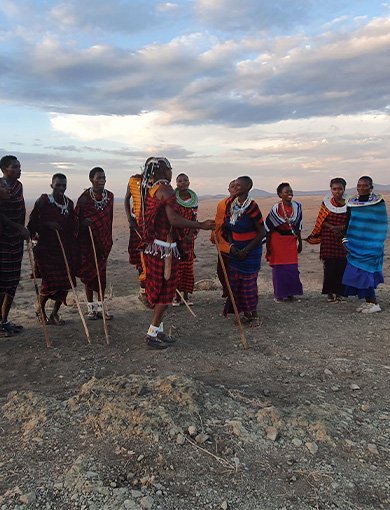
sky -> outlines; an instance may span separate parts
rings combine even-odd
[[[0,0],[0,155],[15,154],[21,162],[25,197],[34,198],[49,190],[51,174],[61,171],[68,176],[68,196],[76,197],[89,186],[88,173],[93,166],[103,166],[107,175],[107,185],[118,197],[124,196],[128,178],[139,171],[148,156],[168,156],[175,174],[184,172],[189,175],[192,188],[200,194],[223,194],[230,180],[240,175],[251,175],[257,188],[273,192],[279,183],[288,180],[298,190],[327,189],[331,177],[343,176],[352,188],[361,174],[369,174],[377,183],[390,184],[388,153],[390,142],[390,3],[373,0],[188,0],[165,2],[150,0],[96,0],[92,2],[76,0]]]

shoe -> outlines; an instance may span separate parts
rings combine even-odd
[[[327,302],[332,303],[336,301],[336,300],[333,294],[328,294],[327,301]]]
[[[274,298],[274,302],[279,303],[283,303],[286,301],[283,299]]]
[[[148,347],[151,347],[149,348],[160,350],[168,348],[168,344],[164,342],[157,337],[158,336],[154,337],[147,335],[145,340]]]
[[[159,332],[158,334],[157,332],[157,338],[163,342],[168,344],[172,344],[176,342],[177,340],[177,339],[169,335],[167,335],[163,332]]]
[[[24,327],[22,325],[18,325],[10,321],[9,323],[14,332],[15,333],[17,334],[23,331]]]
[[[371,305],[371,303],[363,302],[365,303],[363,303],[358,307],[356,309],[357,312],[361,312],[367,307]]]
[[[377,304],[372,303],[368,303],[369,306],[366,306],[361,312],[361,313],[368,314],[376,313],[381,311],[381,307]]]
[[[8,322],[1,322],[0,331],[0,336],[5,337],[11,337],[15,335],[16,334],[12,327],[11,328],[11,324],[8,320]]]
[[[175,300],[172,302],[172,306],[174,307],[178,307],[181,306],[181,302],[179,302]]]

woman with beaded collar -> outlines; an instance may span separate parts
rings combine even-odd
[[[32,237],[36,242],[34,249],[34,254],[37,276],[43,278],[40,290],[40,301],[46,322],[51,325],[63,325],[64,321],[60,319],[58,312],[62,304],[66,304],[66,297],[71,286],[61,248],[57,235],[58,231],[65,250],[74,285],[76,285],[74,277],[76,260],[74,248],[75,242],[75,219],[73,202],[65,194],[67,183],[67,179],[65,175],[58,173],[53,175],[51,184],[52,194],[44,194],[37,200],[31,213],[27,227]],[[46,316],[45,307],[49,298],[55,302],[50,316]],[[36,314],[39,320],[41,315],[38,310]]]
[[[266,219],[265,226],[267,233],[267,260],[272,268],[272,275],[274,290],[275,302],[279,303],[286,300],[290,301],[294,300],[296,295],[303,295],[303,290],[298,268],[298,255],[302,250],[302,241],[301,237],[302,221],[302,208],[300,203],[293,200],[293,191],[289,183],[283,182],[277,188],[277,193],[281,200],[273,206]]]
[[[383,196],[374,192],[372,177],[364,176],[357,181],[357,194],[347,200],[348,214],[346,232],[343,243],[347,251],[347,265],[344,273],[343,280],[346,296],[357,295],[359,299],[365,299],[364,303],[358,307],[357,311],[366,314],[380,312],[381,308],[377,302],[375,290],[379,284],[384,282],[382,269],[384,256],[384,244],[387,235],[388,221],[386,206]]]
[[[106,284],[106,272],[107,260],[113,244],[112,231],[114,197],[113,193],[105,189],[106,177],[103,168],[95,167],[90,171],[89,176],[91,187],[85,190],[79,198],[75,210],[78,220],[78,226],[79,267],[78,274],[85,287],[88,311],[87,317],[92,321],[102,317],[102,305]],[[94,259],[94,255],[89,230],[91,226],[95,245],[103,296],[100,296],[97,271]],[[106,319],[112,319],[113,315],[109,313],[106,305]],[[94,301],[94,292],[97,293],[97,302]]]
[[[330,186],[331,194],[325,197],[321,205],[314,228],[310,235],[304,240],[313,245],[320,244],[320,258],[323,262],[324,272],[322,294],[328,295],[328,303],[335,303],[341,302],[344,291],[342,280],[346,264],[346,252],[343,246],[342,241],[347,215],[347,210],[346,201],[344,197],[346,182],[343,178],[333,178],[330,182]]]

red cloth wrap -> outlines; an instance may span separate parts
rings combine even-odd
[[[92,221],[91,227],[95,245],[101,282],[103,289],[106,285],[106,272],[107,260],[113,244],[112,231],[114,196],[110,191],[107,191],[109,201],[103,210],[97,209],[88,189],[79,197],[75,210],[79,225],[78,240],[80,266],[77,274],[86,287],[94,291],[98,292],[99,288],[96,268],[89,228],[80,226],[84,219],[88,219]]]

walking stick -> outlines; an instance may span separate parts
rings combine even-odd
[[[104,329],[106,340],[107,345],[111,344],[110,343],[108,331],[106,315],[106,311],[104,299],[101,282],[99,269],[95,245],[92,230],[90,226],[88,226],[90,236],[94,255],[95,264],[97,272],[98,283],[99,287],[99,291],[102,304],[102,310]]]
[[[34,265],[32,249],[30,242],[31,241],[27,241],[27,247],[31,268],[34,282],[34,286],[37,299],[37,302],[44,334],[46,345],[46,347],[53,347],[49,337],[46,323],[46,319],[42,305],[40,299],[38,286],[36,276]]]
[[[91,344],[91,340],[89,331],[83,314],[81,308],[77,293],[75,288],[73,282],[67,258],[61,238],[57,229],[56,231],[57,237],[61,248],[67,272],[68,277],[73,293],[80,317],[86,333],[88,343]]]
[[[249,347],[247,340],[245,336],[243,328],[239,314],[234,297],[230,284],[228,276],[226,269],[220,249],[218,243],[218,239],[216,234],[216,241],[215,245],[217,249],[218,253],[218,257],[222,268],[229,294],[229,297],[231,301],[235,315],[238,326],[239,326],[241,342],[244,349],[248,349]]]
[[[194,318],[198,317],[196,315],[190,307],[188,303],[185,299],[183,294],[177,289],[176,288],[176,292],[179,296],[189,311],[193,316]]]

